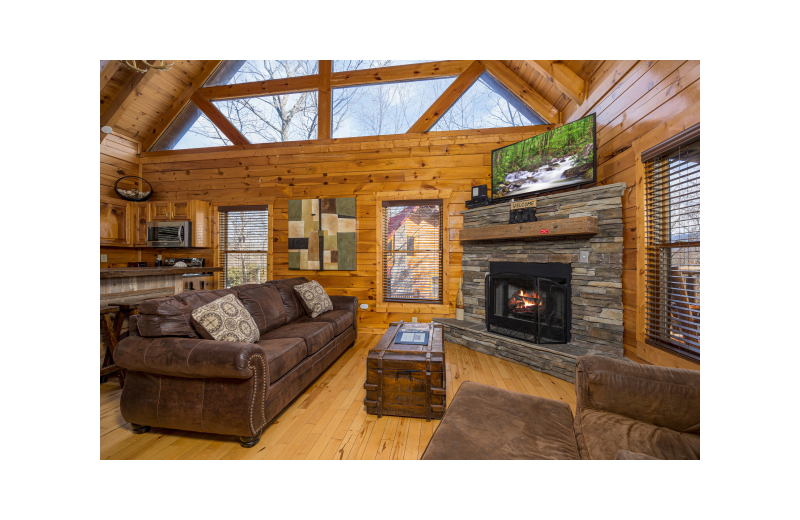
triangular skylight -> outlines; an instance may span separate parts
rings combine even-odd
[[[230,145],[231,143],[226,137],[200,110],[191,100],[164,133],[153,146],[152,151],[204,148]]]
[[[490,75],[484,72],[478,79],[438,121],[430,131],[439,131],[473,129],[508,127],[547,124],[538,115]]]

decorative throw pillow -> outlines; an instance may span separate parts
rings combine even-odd
[[[294,289],[298,294],[302,303],[310,317],[314,318],[325,312],[333,310],[333,305],[331,300],[321,285],[317,281],[312,281],[307,283],[294,286]]]
[[[256,343],[259,338],[259,331],[253,319],[240,301],[232,293],[193,310],[192,319],[201,336],[224,342],[233,342]]]

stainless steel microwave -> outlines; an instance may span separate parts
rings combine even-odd
[[[171,248],[184,247],[192,247],[191,240],[191,221],[171,221],[167,222],[147,222],[147,247],[167,247]]]

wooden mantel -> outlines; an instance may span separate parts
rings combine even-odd
[[[554,237],[561,237],[571,235],[592,235],[598,233],[598,218],[591,216],[576,217],[517,224],[510,224],[464,229],[460,230],[459,240],[463,241],[478,240],[514,240],[523,238],[528,239],[542,239]]]

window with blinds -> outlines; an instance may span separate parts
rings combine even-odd
[[[383,301],[442,303],[443,233],[443,204],[440,200],[398,201],[384,201],[382,220],[382,275]]]
[[[253,283],[264,283],[267,279],[269,236],[269,222],[268,206],[220,206],[219,211],[219,261],[218,266],[223,268],[222,275],[222,284],[224,288]]]
[[[699,124],[669,141],[644,153],[642,157],[645,170],[645,223],[646,287],[645,332],[646,342],[698,361],[700,357],[700,147]]]

